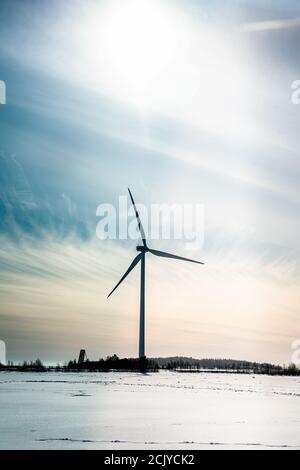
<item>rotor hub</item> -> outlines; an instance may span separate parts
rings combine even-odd
[[[142,246],[137,246],[136,249],[138,252],[144,252],[144,253],[148,251],[149,251],[148,247]]]

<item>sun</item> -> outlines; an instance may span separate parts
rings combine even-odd
[[[143,117],[160,113],[166,116],[177,116],[180,120],[199,128],[226,134],[248,132],[248,125],[244,118],[244,86],[247,82],[235,39],[229,35],[214,29],[204,21],[197,25],[171,2],[159,0],[104,0],[98,4],[86,8],[86,15],[80,18],[77,39],[77,49],[80,53],[78,63],[85,65],[85,84],[91,81],[94,89],[116,101],[128,104],[138,110]]]
[[[84,55],[94,62],[95,74],[105,78],[105,83],[119,96],[142,106],[154,95],[160,93],[155,84],[163,77],[167,75],[170,66],[176,59],[176,52],[178,37],[178,33],[182,27],[174,9],[167,5],[163,5],[159,0],[110,0],[105,8],[101,10],[101,14],[96,15],[87,22],[81,42],[84,48]]]
[[[107,59],[123,86],[129,88],[129,92],[135,94],[141,102],[147,101],[147,93],[153,92],[153,88],[157,79],[166,73],[176,54],[176,29],[175,20],[163,6],[154,0],[121,0],[115,6],[108,14],[102,36],[102,40],[105,45]]]

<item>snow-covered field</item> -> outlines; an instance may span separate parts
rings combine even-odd
[[[228,374],[209,374],[161,372],[156,374],[118,373],[76,374],[70,373],[16,373],[0,372],[0,449],[157,449],[256,448],[300,448],[300,378],[232,375]]]

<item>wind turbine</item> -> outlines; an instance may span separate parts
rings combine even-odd
[[[140,317],[139,340],[139,359],[145,357],[145,257],[146,253],[150,253],[156,256],[186,261],[203,265],[204,263],[187,258],[182,257],[172,254],[161,251],[151,249],[147,246],[145,234],[133,197],[129,188],[128,189],[129,195],[134,209],[138,224],[138,228],[140,232],[142,240],[142,246],[138,245],[136,249],[139,253],[134,259],[128,269],[114,288],[110,293],[107,298],[109,298],[118,287],[139,262],[141,262],[140,294]]]

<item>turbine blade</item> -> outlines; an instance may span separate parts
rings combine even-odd
[[[146,242],[146,238],[144,230],[141,222],[140,217],[135,204],[132,194],[129,188],[128,189],[128,190],[132,204],[134,208],[136,217],[138,222],[138,228],[141,234],[142,241],[144,246],[147,247]]]
[[[138,254],[131,264],[126,272],[122,277],[115,287],[114,288],[107,297],[108,299],[112,294],[123,281],[127,276],[134,268],[138,263],[141,259],[142,257],[142,253]]]
[[[182,257],[168,253],[162,251],[152,250],[154,249],[149,249],[149,252],[157,256],[162,257],[176,259],[184,261],[186,261],[199,264],[204,265],[204,263],[199,261],[194,260],[187,258]]]

